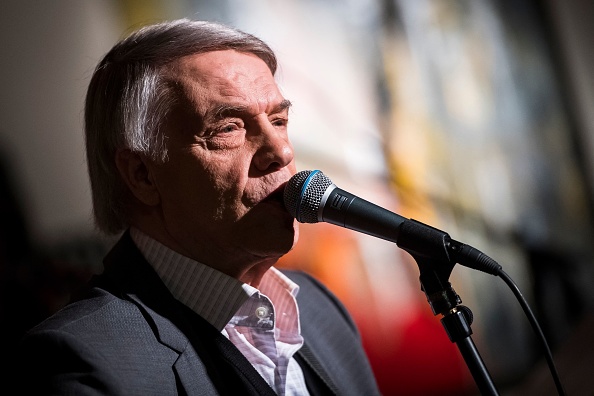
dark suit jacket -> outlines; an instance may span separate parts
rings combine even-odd
[[[16,389],[23,389],[23,394],[130,395],[275,395],[273,391],[246,359],[229,340],[201,317],[173,298],[160,279],[135,246],[126,232],[105,259],[105,271],[92,281],[92,287],[84,297],[70,304],[28,333],[19,349],[18,370]],[[355,326],[344,308],[326,288],[304,272],[284,271],[301,288],[298,297],[304,343],[296,358],[303,370],[311,394],[362,395],[375,395],[379,393]]]

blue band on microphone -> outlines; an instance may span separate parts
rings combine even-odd
[[[313,170],[308,176],[304,182],[302,186],[301,191],[299,195],[298,200],[296,207],[296,214],[295,218],[299,221],[301,221],[302,220],[300,216],[300,210],[302,202],[302,200],[304,196],[308,186],[311,181],[311,180],[316,174],[320,172],[320,170]]]

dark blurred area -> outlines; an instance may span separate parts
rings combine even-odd
[[[0,242],[0,356],[6,357],[17,352],[17,342],[26,331],[64,306],[76,292],[80,290],[94,273],[100,270],[108,245],[100,239],[73,239],[59,245],[43,246],[34,240],[28,227],[22,203],[22,195],[14,178],[18,173],[14,164],[10,164],[6,155],[0,155]]]

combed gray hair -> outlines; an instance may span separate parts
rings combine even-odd
[[[93,212],[97,228],[108,234],[116,234],[129,226],[129,215],[127,207],[130,203],[131,195],[116,167],[115,156],[118,149],[127,149],[145,156],[156,162],[164,162],[167,158],[166,136],[159,130],[176,99],[175,93],[166,78],[167,66],[177,59],[192,54],[231,49],[254,54],[262,59],[274,75],[277,67],[277,61],[274,53],[266,43],[250,34],[216,23],[182,19],[144,27],[117,43],[104,57],[96,67],[88,88],[85,107],[85,131],[87,160],[93,200]]]

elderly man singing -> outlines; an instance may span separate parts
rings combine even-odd
[[[273,265],[296,244],[299,226],[282,205],[284,185],[296,171],[293,150],[287,131],[291,103],[281,93],[274,78],[278,60],[262,40],[235,29],[210,22],[180,20],[144,27],[115,45],[98,64],[88,88],[85,113],[86,144],[95,220],[100,231],[122,236],[104,260],[104,272],[92,279],[87,293],[30,331],[22,341],[14,384],[23,394],[130,395],[375,395],[379,393],[354,323],[340,302],[322,285],[302,271],[278,271]]]

